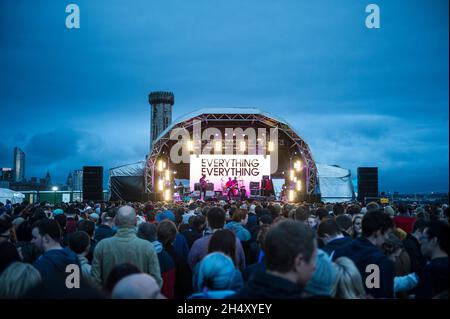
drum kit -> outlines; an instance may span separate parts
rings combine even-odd
[[[223,177],[221,179],[222,194],[226,196],[231,189],[231,194],[235,197],[239,196],[241,191],[245,190],[244,180],[243,179],[237,180],[237,183],[233,180],[230,185],[227,186],[228,182],[227,178]]]

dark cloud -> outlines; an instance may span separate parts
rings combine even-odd
[[[413,185],[408,175],[418,171],[432,173],[431,167],[440,167],[443,175],[434,175],[430,183],[445,185],[448,174],[448,155],[435,155],[448,151],[448,53],[448,1],[377,1],[382,13],[382,29],[370,30],[364,28],[365,4],[358,0],[278,1],[240,0],[218,1],[156,1],[136,0],[126,6],[119,0],[78,0],[82,14],[81,30],[67,30],[64,25],[66,4],[43,0],[35,7],[33,1],[0,1],[1,29],[8,31],[0,33],[0,101],[4,117],[12,120],[2,122],[0,129],[0,160],[11,166],[13,146],[23,147],[27,154],[27,174],[42,175],[49,169],[65,179],[68,171],[86,164],[100,164],[107,168],[143,159],[148,150],[149,114],[147,95],[151,90],[172,90],[175,94],[174,118],[201,107],[255,106],[288,119],[310,146],[317,161],[354,169],[362,165],[379,165],[383,172],[381,184],[406,190]]]

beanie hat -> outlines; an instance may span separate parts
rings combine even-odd
[[[322,250],[318,248],[317,252],[316,263],[316,269],[312,277],[306,286],[305,291],[315,296],[325,296],[332,297],[332,289],[336,281],[337,272],[334,265],[331,260],[330,256]]]

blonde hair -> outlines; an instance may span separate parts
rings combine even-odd
[[[23,297],[28,290],[41,282],[41,276],[38,270],[31,265],[31,264],[19,262],[13,262],[1,273],[0,278],[0,298],[16,299]]]
[[[335,260],[335,265],[337,272],[336,281],[332,291],[334,297],[340,299],[360,299],[365,298],[365,290],[363,285],[363,281],[361,275],[359,271],[355,265],[352,260],[346,257],[341,257]]]

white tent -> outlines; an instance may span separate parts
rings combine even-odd
[[[316,163],[316,166],[318,171],[319,185],[321,196],[322,201],[331,203],[336,202],[342,202],[351,201],[355,196],[352,182],[351,177],[351,171],[347,169],[334,165],[328,165]]]
[[[0,202],[4,204],[6,204],[6,200],[10,200],[12,204],[20,203],[24,200],[25,196],[24,194],[19,192],[8,189],[2,188],[0,188]]]

